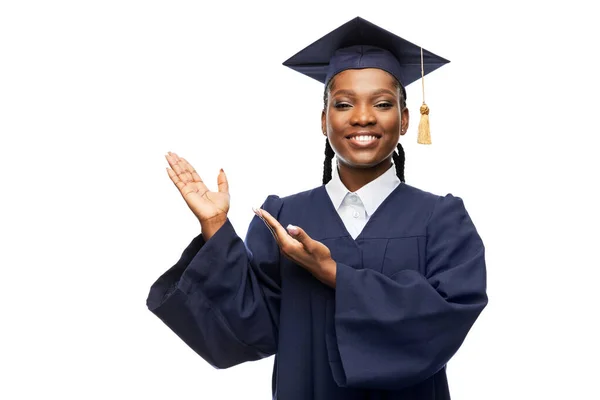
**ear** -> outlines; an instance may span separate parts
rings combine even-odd
[[[322,111],[321,120],[321,129],[324,136],[327,136],[327,129],[326,118],[326,114],[325,110]]]
[[[403,135],[407,132],[409,125],[409,121],[410,117],[408,108],[406,107],[402,110],[401,119],[401,135]]]

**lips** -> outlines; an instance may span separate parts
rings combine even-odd
[[[377,142],[382,136],[381,134],[369,131],[362,131],[360,132],[356,132],[352,134],[346,136],[346,138],[349,142],[352,147],[362,149],[374,147],[376,146]]]
[[[360,142],[368,142],[379,139],[377,137],[369,135],[357,135],[359,136],[354,136],[349,139],[350,140],[352,140]]]
[[[376,132],[370,131],[359,131],[346,136],[347,139],[352,139],[368,137],[373,137],[377,139],[381,138],[382,136],[381,134]]]

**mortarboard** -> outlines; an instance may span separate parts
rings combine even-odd
[[[308,46],[284,62],[283,65],[325,84],[338,73],[348,69],[377,68],[387,71],[400,82],[403,88],[421,78],[445,64],[450,62],[360,17],[356,18],[344,24]],[[419,125],[419,143],[430,144],[429,122],[428,117],[429,109],[425,103],[424,94],[424,81],[423,86],[423,103],[420,109],[421,115],[421,121]]]

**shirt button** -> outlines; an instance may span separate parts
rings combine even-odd
[[[353,213],[353,217],[355,218],[359,218],[360,215],[358,211],[354,211]]]

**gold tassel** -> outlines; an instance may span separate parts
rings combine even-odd
[[[420,109],[421,117],[418,129],[418,144],[432,144],[431,139],[430,131],[429,114],[429,108],[425,102],[424,77],[423,49],[421,47],[421,59],[422,81],[422,89],[423,103]]]
[[[429,117],[429,108],[424,102],[420,108],[421,117],[420,122],[418,128],[418,144],[431,144],[430,128]]]

